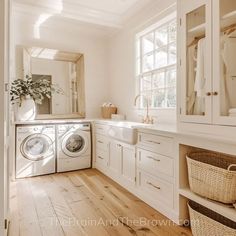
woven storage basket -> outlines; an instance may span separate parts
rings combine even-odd
[[[192,201],[189,201],[188,205],[190,217],[191,227],[192,232],[193,236],[236,236],[236,222],[232,221],[213,211],[199,204]]]
[[[118,113],[117,112],[117,107],[101,107],[102,118],[107,119],[111,119],[111,115],[114,114]]]
[[[210,152],[193,152],[186,156],[187,160],[189,181],[190,189],[194,192],[204,197],[221,202],[227,204],[231,204],[236,202],[236,158],[232,156],[218,153]]]

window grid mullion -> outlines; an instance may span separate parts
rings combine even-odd
[[[158,105],[155,107],[154,100],[154,91],[158,92],[162,90],[164,93],[164,107],[168,109],[168,90],[172,88],[176,88],[176,86],[168,86],[167,84],[169,73],[170,70],[176,66],[176,63],[169,65],[170,61],[170,44],[176,44],[176,40],[172,42],[170,42],[170,24],[174,21],[172,20],[161,26],[139,37],[140,43],[139,42],[140,60],[139,64],[140,68],[140,75],[138,76],[139,90],[141,92],[151,96],[151,105],[150,103],[151,108],[157,108],[159,107]],[[157,35],[156,31],[160,28],[162,28],[163,27],[167,27],[167,45],[161,47],[157,49],[156,46],[156,39]],[[162,48],[166,48],[167,58],[167,66],[160,68],[156,69],[157,58],[156,51]],[[144,36],[153,33],[154,38],[153,39],[153,50],[149,52],[144,54],[143,51],[144,47],[143,42],[144,44]],[[154,76],[161,72],[162,70],[164,73],[164,87],[162,88],[154,88],[153,84],[154,80]],[[152,62],[153,69],[144,72],[144,60],[145,56],[150,55],[152,54],[153,56],[153,64]],[[143,91],[142,85],[143,83],[144,76],[150,76],[151,88],[150,90]],[[143,99],[140,99],[140,108],[143,108]]]

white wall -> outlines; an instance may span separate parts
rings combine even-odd
[[[59,86],[59,88],[63,89],[64,94],[53,94],[52,97],[52,114],[69,114],[70,112],[70,88],[69,67],[69,62],[59,61],[49,60],[45,59],[33,58],[31,60],[31,73],[33,74],[44,75],[51,75],[52,80],[52,84],[55,84]]]
[[[40,28],[40,38],[38,39],[34,37],[34,28],[33,23],[23,17],[15,16],[14,29],[13,44],[16,45],[37,46],[71,52],[76,52],[84,54],[85,68],[85,89],[86,111],[86,118],[96,117],[100,117],[100,107],[103,102],[108,100],[107,65],[107,53],[106,40],[98,35],[74,30],[75,29],[66,26],[60,27],[60,23],[58,27],[42,25]]]
[[[141,12],[131,19],[126,27],[120,31],[110,39],[109,44],[109,92],[110,92],[109,96],[114,104],[118,106],[119,113],[126,114],[128,120],[135,120],[140,121],[141,117],[137,115],[144,113],[137,110],[134,106],[134,99],[136,94],[135,81],[135,44],[134,46],[135,38],[135,34],[141,31],[147,27],[155,23],[160,19],[164,17],[174,11],[175,11],[175,0],[167,0],[163,1],[157,0],[154,5],[150,5],[142,10]],[[152,111],[151,114],[156,116],[154,121],[161,122],[176,122],[176,111],[177,110],[173,109],[168,111],[164,110]]]

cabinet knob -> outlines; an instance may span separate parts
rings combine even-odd
[[[218,92],[216,91],[212,93],[215,97],[216,96],[218,95]]]
[[[207,96],[211,96],[213,94],[211,92],[207,92],[206,95]]]

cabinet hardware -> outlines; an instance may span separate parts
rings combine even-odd
[[[99,140],[98,139],[98,143],[104,144],[103,143],[103,142]]]
[[[212,93],[212,95],[217,96],[218,94],[218,92],[216,91]]]
[[[162,143],[154,141],[150,140],[147,140],[147,142],[148,142],[160,145]]]
[[[150,182],[148,182],[146,183],[153,187],[159,190],[162,189],[160,187],[153,184]]]
[[[5,92],[8,92],[9,90],[9,84],[7,83],[5,83]]]
[[[98,130],[103,130],[103,128],[97,127]]]
[[[117,144],[117,147],[122,147],[122,145],[121,144]]]
[[[6,218],[4,221],[4,229],[8,229],[8,220]]]
[[[211,92],[207,92],[206,95],[207,96],[211,96],[213,94]]]
[[[155,159],[155,158],[151,156],[148,156],[146,157],[155,161],[160,162],[160,159]]]
[[[98,157],[98,158],[103,159],[105,159],[103,157],[99,156]]]

